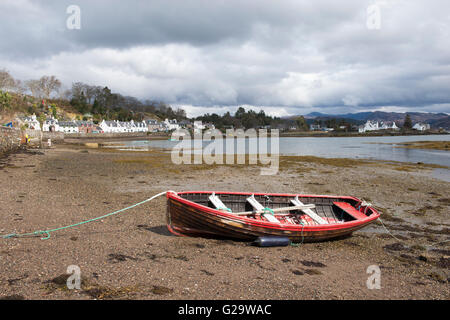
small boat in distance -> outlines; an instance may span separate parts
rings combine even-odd
[[[185,192],[167,192],[167,225],[170,232],[177,235],[214,238],[226,238],[252,241],[261,236],[272,236],[287,237],[294,242],[312,242],[321,241],[344,237],[361,228],[375,221],[380,215],[376,210],[356,197],[315,195],[259,193],[195,191]]]

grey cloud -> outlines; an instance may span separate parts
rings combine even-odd
[[[333,110],[361,110],[395,106],[419,109],[440,110],[449,106],[450,94],[448,87],[450,76],[450,21],[448,17],[450,6],[446,0],[429,2],[397,0],[387,1],[358,0],[344,1],[272,1],[266,0],[230,1],[168,1],[68,0],[54,1],[2,0],[0,4],[0,37],[9,40],[0,42],[0,68],[4,67],[19,76],[30,77],[45,73],[57,74],[68,86],[73,80],[109,86],[114,90],[141,98],[155,98],[179,105],[217,106],[222,105],[229,108],[241,104],[279,108],[292,113],[322,109]],[[68,30],[65,26],[67,5],[76,4],[81,8],[81,30]],[[381,30],[369,30],[366,25],[366,7],[377,2],[381,10]]]

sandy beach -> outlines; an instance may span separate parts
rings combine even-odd
[[[0,239],[0,299],[278,299],[449,299],[450,253],[448,248],[450,236],[449,205],[450,183],[432,178],[430,167],[424,165],[307,157],[281,157],[279,174],[271,176],[259,176],[259,166],[235,165],[174,165],[170,160],[170,154],[157,150],[135,152],[86,147],[72,144],[61,144],[48,149],[25,150],[0,158],[0,195],[0,234],[28,232],[56,228],[99,216],[134,204],[162,191],[213,190],[349,195],[371,202],[381,210],[383,222],[396,238],[391,235],[377,222],[345,239],[319,243],[309,243],[286,247],[260,248],[245,242],[196,238],[178,237],[169,233],[165,225],[166,199],[162,197],[118,215],[77,227],[52,233],[49,240],[41,240],[37,237]],[[70,290],[66,288],[67,268],[71,265],[80,266],[82,285],[80,290]],[[369,276],[366,269],[372,265],[380,266],[381,273],[381,289],[368,289],[366,283]]]

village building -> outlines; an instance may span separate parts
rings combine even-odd
[[[132,121],[134,125],[134,132],[148,132],[148,127],[144,120],[139,122],[140,121],[134,122],[132,119],[131,123]]]
[[[59,125],[58,120],[52,117],[51,118],[47,118],[43,123],[42,127],[42,131],[49,132],[55,132],[59,131]]]
[[[95,126],[93,129],[92,133],[96,133],[94,134],[100,133],[104,133],[104,132],[100,126]]]
[[[57,131],[65,133],[77,133],[79,132],[78,125],[73,121],[59,121],[58,123],[59,127]]]
[[[133,132],[132,126],[133,127],[134,125],[132,123],[123,121],[119,121],[118,123],[119,127],[119,132],[126,133]]]
[[[201,121],[194,121],[193,127],[194,133],[200,133],[207,128],[206,127]]]
[[[18,121],[20,125],[24,124],[26,126],[30,129],[37,130],[41,130],[41,127],[39,122],[35,114],[31,115],[33,116],[28,117],[24,117],[20,119]]]
[[[395,123],[396,122],[381,122],[368,120],[366,123],[358,128],[359,133],[363,133],[369,131],[388,130],[397,130],[399,129]]]
[[[180,128],[189,129],[195,128],[194,127],[193,123],[188,120],[183,120],[178,123]]]
[[[163,123],[167,131],[171,131],[176,130],[180,128],[180,125],[178,124],[176,119],[170,119],[172,120],[166,119],[165,120]]]
[[[142,132],[146,132],[148,131],[148,127],[145,121],[141,121],[135,122],[133,120],[129,121],[119,121],[117,120],[113,121],[109,121],[103,120],[100,124],[99,126],[103,132],[108,133],[125,133]]]
[[[109,121],[103,120],[99,125],[103,132],[106,133],[117,133],[121,132],[121,129],[118,123],[118,121]]]
[[[91,121],[85,121],[77,120],[79,121],[75,121],[75,122],[78,127],[78,132],[87,134],[88,133],[93,133],[93,132],[96,127],[96,125]]]
[[[313,131],[320,131],[321,129],[321,128],[320,124],[310,124],[310,130]]]
[[[412,128],[419,131],[423,131],[430,130],[430,124],[420,123],[416,123]]]
[[[160,124],[157,120],[153,119],[147,119],[149,120],[145,120],[145,124],[146,122],[148,132],[155,132],[162,131],[162,128]]]
[[[394,123],[396,122],[381,122],[380,125],[380,129],[383,130],[397,130],[400,128]]]

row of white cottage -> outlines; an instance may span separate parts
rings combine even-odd
[[[386,122],[381,122],[368,120],[366,123],[358,128],[359,132],[362,133],[367,131],[386,130],[398,130],[399,128],[396,124],[395,122],[390,123]],[[420,131],[430,130],[430,124],[418,123],[416,123],[413,127],[413,129]]]
[[[381,122],[368,120],[366,123],[358,128],[359,133],[362,133],[368,131],[387,130],[398,130],[399,128],[395,123],[395,122],[390,123],[386,122]]]
[[[118,120],[110,121],[103,120],[99,125],[104,133],[116,133],[139,132],[150,132],[169,131],[176,130],[180,128],[180,124],[178,124],[176,119],[171,120],[167,119],[161,123],[156,120],[144,120],[140,122],[136,122],[132,120],[127,122],[117,121]]]
[[[96,125],[91,121],[81,121],[77,120],[73,121],[59,121],[52,117],[45,120],[42,125],[42,128],[35,114],[31,116],[20,119],[20,122],[27,125],[31,129],[37,130],[69,133],[90,132],[119,133],[142,132],[147,132],[170,131],[179,129],[180,125],[175,118],[171,120],[167,119],[161,123],[156,120],[132,121],[109,121],[103,120],[100,124]]]

